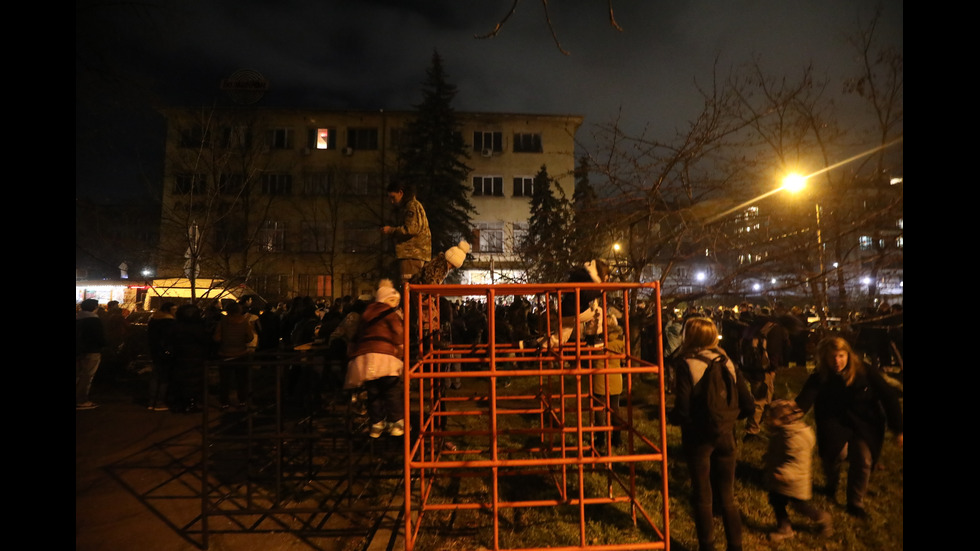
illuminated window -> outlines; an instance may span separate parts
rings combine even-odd
[[[529,224],[526,222],[515,222],[513,225],[513,241],[512,250],[519,248],[527,237],[529,228]]]
[[[337,132],[335,128],[326,127],[313,128],[308,130],[307,143],[307,149],[312,150],[332,150],[336,149],[336,136]]]
[[[502,253],[504,249],[503,245],[504,235],[504,224],[501,222],[492,222],[488,223],[476,223],[477,245],[475,252],[490,253]]]
[[[260,250],[266,252],[282,252],[284,249],[285,233],[284,223],[277,221],[266,221],[258,237],[258,245]]]
[[[530,197],[533,193],[533,185],[534,177],[515,177],[513,180],[513,196],[518,197],[524,196],[525,197]]]
[[[874,246],[874,239],[870,236],[859,236],[859,246],[861,250],[872,250]]]
[[[475,176],[473,179],[473,192],[474,196],[503,196],[503,178],[500,176]]]

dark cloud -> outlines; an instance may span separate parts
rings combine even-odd
[[[871,18],[879,0],[768,0],[612,1],[620,31],[610,25],[606,0],[567,0],[549,3],[553,26],[565,55],[559,50],[546,23],[542,2],[524,0],[494,38],[473,38],[488,33],[507,14],[512,0],[474,2],[453,0],[294,1],[230,0],[105,4],[92,0],[76,2],[76,143],[93,136],[92,123],[101,141],[120,135],[122,145],[85,143],[77,155],[78,187],[109,186],[114,179],[100,179],[93,172],[110,150],[125,161],[133,158],[131,131],[121,129],[125,119],[153,118],[139,109],[152,105],[210,105],[220,97],[219,82],[243,67],[258,71],[271,82],[263,105],[320,108],[409,109],[420,100],[420,86],[434,50],[440,52],[450,79],[459,89],[455,106],[460,110],[582,114],[588,125],[611,120],[620,111],[637,126],[671,129],[696,115],[700,105],[694,81],[708,82],[716,62],[723,71],[757,58],[766,70],[793,75],[811,62],[818,72],[838,76],[855,71],[846,37]],[[903,3],[887,0],[880,31],[898,47],[902,46]],[[83,167],[91,154],[95,168]]]

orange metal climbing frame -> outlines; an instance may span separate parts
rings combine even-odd
[[[404,285],[406,442],[405,447],[405,550],[423,549],[426,532],[438,532],[443,539],[465,531],[480,541],[472,547],[500,550],[574,549],[601,550],[669,549],[669,509],[662,351],[658,345],[656,361],[643,361],[627,336],[624,354],[607,350],[608,316],[602,322],[605,329],[598,338],[586,338],[582,324],[575,324],[567,341],[561,342],[561,320],[562,297],[583,290],[601,290],[604,312],[615,305],[623,314],[621,322],[626,336],[632,335],[629,307],[640,296],[650,303],[648,323],[655,323],[657,339],[662,334],[659,285],[655,283],[562,283],[556,284],[446,285]],[[453,343],[440,334],[439,304],[447,301],[478,301],[486,305],[487,337],[484,343]],[[499,337],[498,310],[518,296],[529,297],[532,304],[543,304],[544,337],[527,343]],[[592,378],[623,374],[622,419],[612,420],[608,396],[592,395]],[[544,513],[561,519],[544,542],[527,539],[536,531],[521,524],[533,508],[552,508]],[[645,404],[645,417],[633,406],[634,387],[641,382],[653,386],[657,404]],[[628,529],[597,531],[595,524],[615,511],[632,521]],[[611,446],[612,424],[623,436],[622,447]],[[451,389],[449,382],[458,378],[465,381],[461,390]],[[620,368],[609,367],[609,360],[620,360]],[[449,369],[454,362],[462,365],[459,371]]]

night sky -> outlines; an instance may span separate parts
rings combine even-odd
[[[259,106],[322,109],[410,109],[421,100],[421,85],[435,49],[442,57],[449,81],[457,86],[456,110],[574,114],[586,116],[579,140],[590,134],[589,127],[622,116],[634,131],[647,127],[664,139],[699,113],[701,103],[695,85],[710,83],[715,65],[722,74],[757,59],[765,71],[794,78],[811,63],[817,75],[836,80],[857,73],[856,54],[846,41],[882,7],[878,31],[883,42],[903,49],[903,3],[898,0],[612,0],[618,31],[610,24],[607,0],[553,0],[547,5],[561,51],[547,25],[541,0],[523,0],[495,38],[478,40],[507,15],[513,0],[383,0],[333,1],[191,0],[120,3],[80,0],[76,4],[76,198],[134,200],[156,194],[162,168],[163,120],[154,109],[163,106],[204,106],[226,102],[218,83],[240,69],[256,70],[270,81],[270,89]]]

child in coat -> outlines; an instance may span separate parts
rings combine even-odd
[[[765,458],[765,470],[769,493],[769,502],[773,509],[777,522],[776,530],[769,535],[772,542],[781,541],[795,536],[786,506],[791,506],[798,512],[809,518],[817,524],[820,536],[829,538],[833,533],[831,514],[814,506],[810,501],[812,497],[812,459],[816,439],[814,431],[803,419],[804,414],[793,400],[776,400],[771,403],[766,422],[770,433],[769,445]]]
[[[350,359],[344,389],[353,389],[364,386],[367,391],[367,408],[371,424],[369,436],[377,439],[385,430],[392,436],[404,436],[404,400],[401,385],[401,378],[403,370],[403,316],[399,306],[401,298],[399,292],[395,290],[390,280],[385,279],[380,282],[376,295],[376,301],[367,306],[362,315],[356,332],[349,345],[348,355]]]

